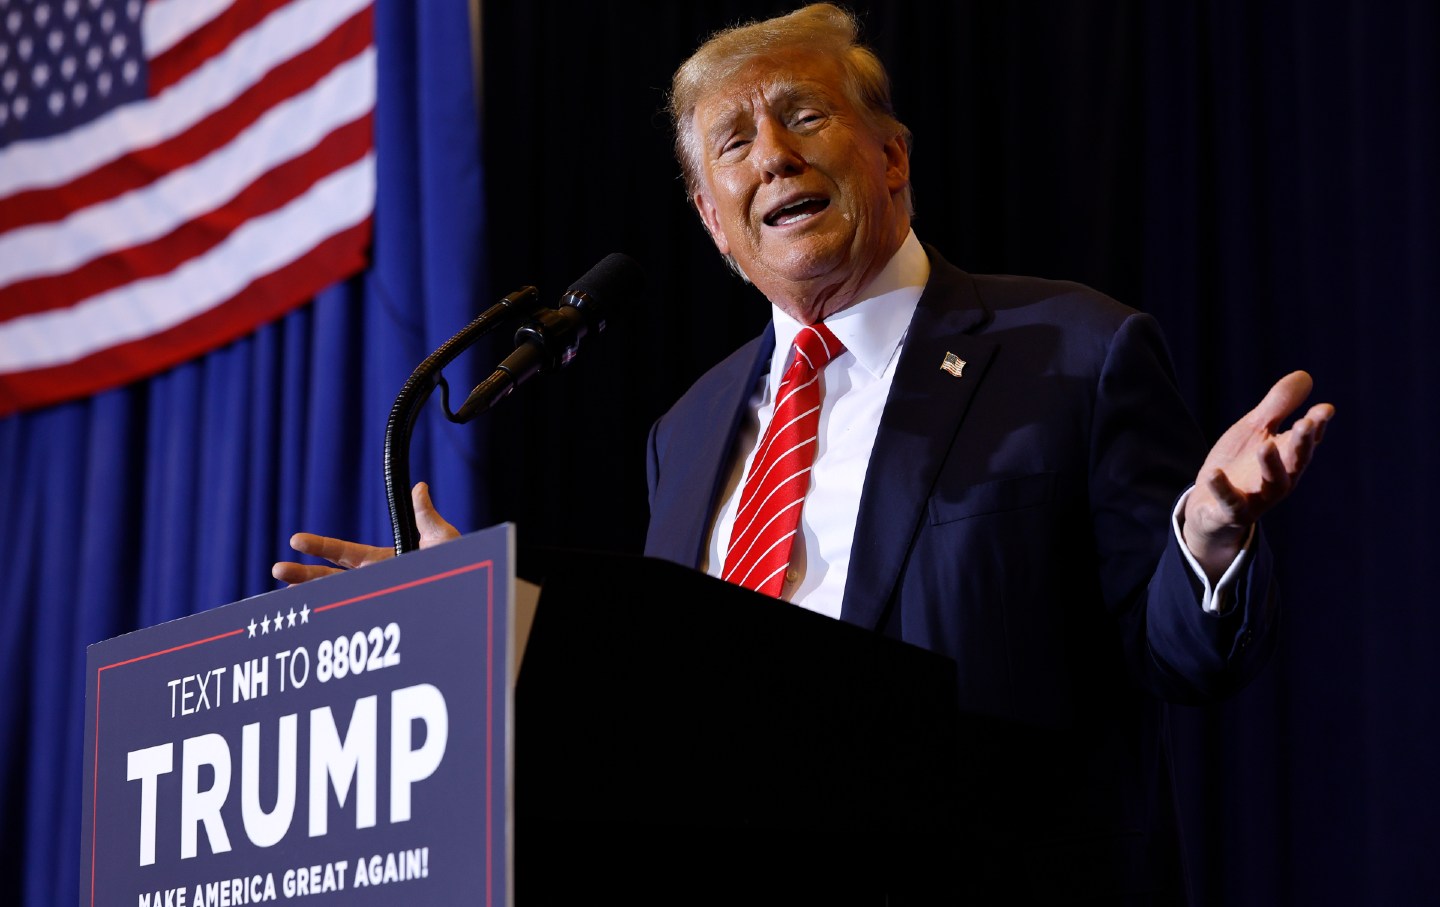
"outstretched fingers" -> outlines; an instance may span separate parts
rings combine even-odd
[[[302,532],[292,536],[290,540],[291,547],[299,553],[319,557],[343,568],[351,569],[369,565],[393,556],[393,550]]]
[[[343,569],[353,569],[374,564],[394,556],[394,549],[357,543],[335,538],[300,532],[290,538],[290,546],[299,553],[328,561],[333,566],[306,564],[284,561],[272,565],[272,577],[288,584],[302,583],[339,572]],[[415,511],[417,528],[420,532],[420,548],[428,547],[459,537],[459,532],[435,510],[425,483],[418,483],[412,490],[412,500]]]
[[[1325,428],[1334,412],[1334,408],[1328,404],[1318,404],[1309,409],[1304,416],[1296,420],[1286,432],[1275,436],[1274,441],[1280,445],[1285,468],[1293,485],[1308,466],[1316,448],[1323,438]]]
[[[1313,378],[1304,370],[1297,370],[1286,375],[1275,383],[1252,413],[1255,418],[1269,433],[1274,433],[1281,423],[1301,406],[1309,396],[1313,389]]]
[[[283,561],[275,563],[272,567],[272,577],[289,585],[293,585],[310,581],[335,573],[341,572],[340,568],[320,565],[312,565]]]
[[[324,559],[334,566],[318,565],[284,561],[275,563],[272,567],[272,577],[291,585],[310,581],[348,569],[370,565],[394,555],[392,550],[303,532],[294,534],[290,540],[291,547],[299,553]]]

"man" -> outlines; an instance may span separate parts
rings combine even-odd
[[[1158,328],[1151,319],[1076,284],[961,273],[919,242],[910,228],[908,133],[891,112],[887,76],[844,12],[820,3],[785,16],[718,33],[676,72],[670,95],[678,152],[693,205],[721,254],[772,302],[773,322],[762,335],[707,373],[653,429],[648,450],[652,516],[646,553],[702,568],[804,606],[929,648],[956,659],[961,710],[996,727],[967,844],[982,849],[957,858],[977,880],[955,887],[1006,903],[1163,898],[1174,893],[1174,847],[1167,812],[1164,701],[1203,702],[1231,692],[1257,673],[1273,642],[1277,614],[1266,546],[1254,526],[1298,481],[1334,409],[1314,406],[1287,431],[1276,431],[1311,391],[1307,374],[1291,373],[1205,455],[1200,438],[1179,398]],[[388,555],[388,550],[299,535],[294,546],[348,568]],[[416,487],[422,538],[431,544],[454,534]],[[276,565],[276,577],[299,582],[331,568]]]

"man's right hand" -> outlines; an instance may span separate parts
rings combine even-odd
[[[293,585],[349,569],[366,566],[394,556],[394,550],[301,532],[291,536],[290,545],[300,554],[316,556],[336,566],[315,565],[292,562],[278,562],[271,568],[274,579]],[[411,492],[422,549],[434,546],[458,537],[460,533],[436,511],[429,495],[426,483],[416,483]]]

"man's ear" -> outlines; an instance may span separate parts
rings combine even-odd
[[[909,162],[908,145],[903,135],[896,134],[887,141],[883,147],[887,162],[887,170],[886,175],[887,187],[892,194],[900,192],[909,182]]]
[[[729,245],[719,219],[718,212],[712,202],[703,191],[694,193],[692,201],[703,223],[720,253],[723,257],[730,254]]]

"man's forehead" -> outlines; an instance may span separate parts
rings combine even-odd
[[[843,98],[838,66],[804,65],[791,59],[764,57],[751,61],[722,80],[699,98],[696,105],[697,119],[714,122],[719,119],[729,119],[750,112],[761,98],[766,105],[781,106],[789,102],[820,100],[835,102]],[[807,56],[806,61],[817,62],[813,56]]]

